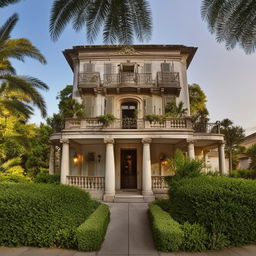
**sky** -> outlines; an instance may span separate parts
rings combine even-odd
[[[231,119],[235,125],[239,125],[246,129],[246,135],[256,131],[256,96],[256,53],[247,56],[239,47],[231,51],[227,51],[224,44],[217,43],[214,36],[208,31],[207,24],[201,19],[200,10],[201,0],[149,0],[153,16],[153,33],[150,41],[143,43],[152,44],[179,44],[198,47],[197,52],[188,70],[188,81],[190,84],[195,83],[199,84],[207,96],[208,101],[207,106],[210,113],[210,117],[212,122],[226,118]],[[9,16],[16,12],[19,16],[19,21],[12,34],[12,38],[27,38],[40,50],[47,60],[47,65],[43,65],[36,61],[31,59],[26,59],[25,63],[14,61],[13,62],[18,74],[34,76],[48,84],[50,88],[48,92],[42,92],[47,104],[48,117],[58,112],[56,96],[67,84],[72,84],[72,72],[63,55],[62,51],[76,45],[87,45],[85,28],[78,33],[73,31],[70,24],[64,31],[58,41],[54,42],[51,39],[48,31],[51,6],[53,0],[24,0],[19,3],[0,9],[0,24],[3,24]],[[43,120],[38,110],[36,110],[31,122],[39,123]],[[101,36],[93,44],[102,44]]]

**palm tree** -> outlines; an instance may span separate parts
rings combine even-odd
[[[226,150],[227,155],[228,153],[229,161],[229,170],[231,171],[233,168],[233,154],[239,146],[240,141],[241,142],[245,135],[244,134],[244,130],[242,127],[238,126],[234,126],[232,121],[228,119],[225,119],[220,122],[220,130],[221,134],[224,134]]]
[[[254,52],[256,47],[256,1],[252,0],[203,0],[202,3],[201,11],[203,19],[207,21],[210,32],[216,34],[216,38],[218,42],[225,42],[227,50],[233,49],[237,44],[241,46],[247,54]]]
[[[32,45],[30,41],[24,38],[14,39],[10,39],[10,35],[18,20],[17,14],[14,14],[6,21],[4,25],[0,27],[0,82],[1,80],[0,89],[0,113],[5,110],[10,111],[16,111],[25,115],[28,116],[32,113],[33,109],[28,103],[31,103],[37,106],[40,110],[43,117],[46,117],[46,105],[44,99],[38,91],[38,89],[48,90],[48,86],[37,78],[26,76],[17,76],[15,70],[8,58],[14,58],[23,62],[25,57],[30,57],[35,59],[44,64],[46,63],[46,60],[36,47]]]
[[[180,101],[182,102],[177,103],[179,104],[177,106],[175,102],[171,102],[167,103],[166,107],[165,108],[165,112],[167,117],[169,116],[171,117],[180,118],[184,117],[187,113],[188,109],[186,108],[184,108],[184,102]]]
[[[103,27],[103,38],[105,43],[110,44],[117,42],[121,44],[131,44],[135,33],[136,38],[140,41],[148,40],[151,37],[152,23],[151,11],[147,0],[66,0],[55,0],[52,7],[50,22],[50,33],[53,40],[57,40],[64,29],[69,22],[72,22],[73,29],[78,31],[86,25],[87,39],[90,44],[96,39],[102,27]]]

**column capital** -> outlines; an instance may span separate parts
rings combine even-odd
[[[65,144],[69,144],[69,139],[60,139],[60,143]]]
[[[187,143],[190,144],[195,144],[196,140],[192,139],[187,139]]]
[[[114,144],[114,139],[112,138],[104,138],[104,143],[107,144]]]
[[[223,141],[219,141],[219,146],[225,146],[226,143],[224,139]]]
[[[143,138],[142,141],[143,144],[150,144],[152,141],[152,139],[150,138]]]

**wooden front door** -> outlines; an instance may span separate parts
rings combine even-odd
[[[137,153],[136,149],[121,149],[121,189],[137,189]]]

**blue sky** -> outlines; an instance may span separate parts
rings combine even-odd
[[[150,2],[153,14],[153,34],[149,44],[183,44],[189,46],[197,46],[198,50],[188,70],[188,79],[189,83],[198,83],[206,93],[208,100],[207,105],[210,113],[211,121],[221,120],[227,118],[233,120],[235,124],[240,125],[247,129],[247,134],[256,131],[256,117],[255,113],[256,105],[255,97],[256,93],[256,71],[255,73],[256,61],[255,54],[249,55],[245,55],[241,49],[237,48],[232,51],[227,51],[223,44],[218,44],[214,36],[209,33],[206,23],[203,22],[200,15],[200,0],[151,0]],[[68,84],[72,84],[72,73],[70,68],[62,55],[62,51],[75,45],[82,45],[87,44],[84,29],[79,33],[75,33],[69,25],[57,42],[51,41],[48,30],[51,5],[53,0],[23,0],[18,4],[7,7],[0,10],[0,24],[3,24],[8,17],[16,11],[19,15],[20,19],[12,35],[13,38],[24,37],[30,39],[34,45],[38,47],[47,59],[48,65],[42,65],[34,60],[26,59],[26,63],[13,62],[19,74],[35,76],[48,84],[51,89],[47,92],[42,92],[47,102],[47,108],[49,116],[57,112],[57,102],[56,97],[57,93]],[[37,110],[30,121],[38,123],[42,120]],[[101,37],[94,44],[102,44]]]

